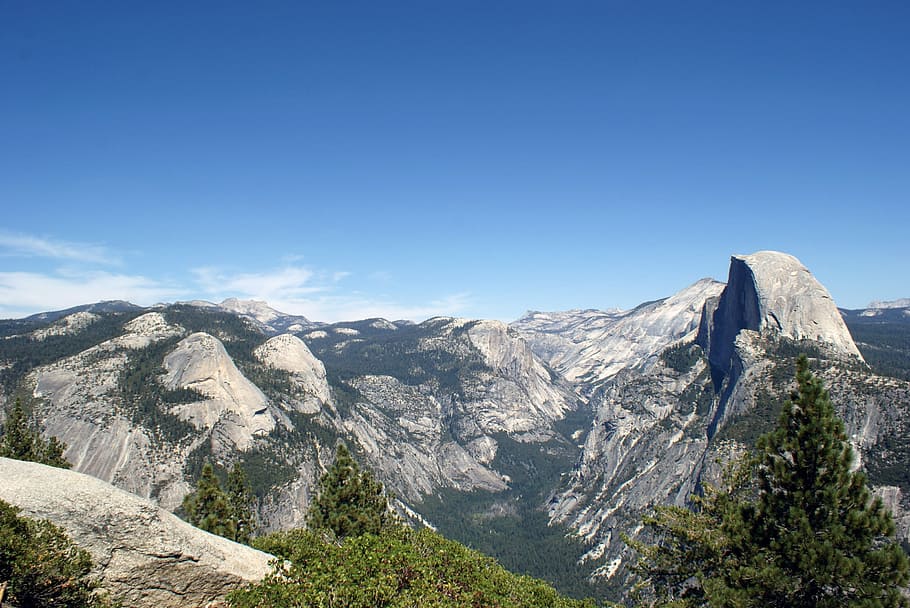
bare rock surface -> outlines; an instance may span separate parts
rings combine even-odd
[[[165,357],[164,366],[167,371],[164,383],[170,388],[191,388],[205,395],[209,399],[174,407],[172,412],[201,429],[211,428],[221,420],[230,439],[238,449],[245,450],[249,448],[254,436],[269,433],[275,426],[275,419],[268,410],[268,400],[259,388],[243,376],[218,339],[206,333],[197,332],[182,340],[173,351]]]
[[[794,256],[774,251],[763,251],[752,254],[732,256],[728,282],[713,314],[710,342],[710,359],[713,366],[727,370],[734,351],[734,341],[741,330],[755,331],[762,335],[772,335],[798,341],[811,340],[827,347],[833,354],[858,359],[862,358],[832,297],[825,287]]]
[[[103,586],[126,606],[156,608],[201,608],[223,599],[228,592],[247,583],[259,580],[269,572],[268,563],[272,556],[200,530],[147,501],[88,475],[29,462],[0,458],[0,498],[22,509],[22,515],[38,519],[48,519],[65,530],[75,543],[90,553]]]
[[[325,365],[316,358],[303,341],[293,334],[283,334],[270,339],[255,349],[254,356],[270,367],[289,372],[292,381],[301,394],[292,405],[298,411],[311,414],[319,412],[322,407],[331,401],[331,392],[326,377]]]
[[[558,313],[530,313],[511,325],[529,342],[536,353],[569,380],[591,386],[598,386],[621,371],[642,365],[650,358],[675,342],[687,339],[697,330],[705,302],[720,295],[725,285],[711,279],[703,279],[668,298],[641,305],[630,311],[599,311],[589,310]]]

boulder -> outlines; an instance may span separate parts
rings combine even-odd
[[[0,499],[21,508],[21,515],[37,519],[47,519],[64,529],[75,543],[90,553],[103,587],[126,606],[156,608],[186,608],[211,606],[223,600],[227,593],[250,582],[258,581],[269,572],[270,555],[200,530],[146,500],[85,474],[29,462],[0,458]]]

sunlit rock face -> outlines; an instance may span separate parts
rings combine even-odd
[[[227,593],[247,583],[258,581],[270,571],[268,563],[272,556],[200,530],[149,502],[88,475],[29,462],[0,458],[0,498],[20,508],[22,516],[48,520],[61,527],[76,544],[90,553],[102,586],[124,605],[146,608],[166,608],[203,607],[224,599]]]
[[[794,340],[810,340],[826,346],[834,353],[847,357],[862,358],[830,294],[795,257],[780,252],[764,251],[749,255],[732,256],[728,281],[713,314],[709,345],[709,359],[714,367],[723,370],[729,367],[736,337],[743,330],[751,330],[766,335],[773,335]]]
[[[671,297],[641,305],[630,311],[597,311],[591,310],[550,313],[534,312],[511,324],[530,344],[534,350],[554,369],[589,392],[622,370],[639,366],[671,344],[686,339],[696,331],[706,302],[720,295],[725,285],[711,279],[702,279]]]
[[[592,393],[590,402],[595,418],[578,462],[564,489],[554,495],[549,505],[551,520],[568,525],[589,544],[584,558],[601,560],[600,577],[629,576],[625,564],[630,556],[620,534],[636,534],[642,529],[641,516],[658,503],[684,505],[702,481],[716,479],[721,463],[747,447],[740,440],[751,432],[741,416],[787,396],[789,379],[780,380],[776,367],[789,364],[774,353],[782,341],[814,348],[829,358],[817,363],[860,458],[871,454],[874,466],[876,447],[899,426],[892,408],[882,407],[889,400],[906,403],[907,383],[871,376],[854,365],[862,359],[828,291],[794,257],[772,251],[732,257],[728,284],[705,294],[694,328],[676,343],[691,344],[692,362],[670,365],[655,349],[612,376]],[[901,493],[883,488],[893,503],[901,503]],[[769,418],[758,424],[767,429],[775,423]],[[682,299],[680,293],[664,302]]]
[[[159,493],[170,507],[175,507],[189,488],[183,477],[183,451],[160,445],[149,429],[136,424],[118,394],[118,382],[130,354],[138,350],[182,334],[185,330],[177,325],[169,324],[160,312],[150,312],[137,317],[124,325],[122,334],[73,355],[39,367],[25,380],[35,399],[34,414],[49,436],[56,436],[68,446],[65,455],[75,469],[109,482],[144,497]]]
[[[283,334],[270,339],[254,350],[255,357],[270,367],[288,372],[295,387],[300,390],[288,407],[304,413],[314,414],[331,401],[330,388],[326,379],[326,371],[322,362],[315,357],[303,341],[293,334]]]
[[[268,410],[268,400],[259,388],[243,376],[218,339],[208,334],[199,332],[191,335],[180,342],[175,349],[164,358],[164,366],[167,371],[164,384],[169,388],[186,388],[193,389],[206,396],[205,400],[173,407],[171,411],[201,429],[209,429],[219,422],[225,423],[227,436],[238,449],[244,450],[249,448],[254,436],[266,434],[275,427],[275,419]]]

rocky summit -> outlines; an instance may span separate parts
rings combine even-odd
[[[257,497],[259,523],[264,531],[302,525],[317,481],[341,440],[386,485],[400,514],[489,551],[511,568],[550,578],[596,581],[617,591],[627,586],[629,551],[621,537],[640,533],[642,515],[660,503],[685,505],[704,481],[717,478],[724,460],[748,448],[774,424],[783,399],[791,391],[796,354],[807,353],[828,388],[857,451],[857,462],[896,513],[901,537],[910,541],[910,484],[905,473],[910,442],[910,354],[901,348],[900,336],[910,335],[910,316],[899,302],[863,311],[839,311],[829,293],[794,256],[767,251],[731,257],[727,283],[705,278],[668,297],[629,310],[532,312],[513,323],[441,317],[415,323],[376,319],[324,325],[281,313],[260,302],[182,303],[154,308],[86,306],[0,325],[0,369],[4,400],[19,394],[47,434],[62,438],[74,467],[171,510],[177,508],[207,460],[223,472],[235,462],[247,469]]]

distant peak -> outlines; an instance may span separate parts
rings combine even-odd
[[[910,308],[910,298],[903,298],[901,299],[886,301],[874,301],[869,303],[867,307],[869,309],[891,309]]]

